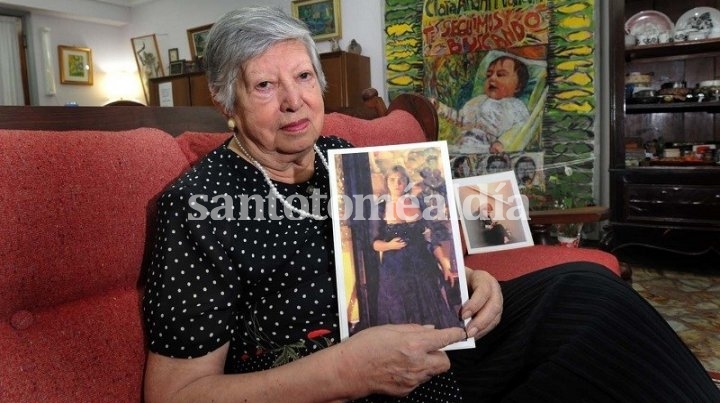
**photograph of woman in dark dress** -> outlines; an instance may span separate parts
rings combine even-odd
[[[434,325],[437,329],[463,325],[457,310],[461,300],[451,301],[449,289],[455,285],[455,275],[451,266],[451,261],[439,240],[441,234],[434,234],[430,224],[422,215],[423,207],[421,198],[414,199],[421,203],[413,203],[413,198],[407,197],[408,186],[410,179],[404,168],[396,165],[386,174],[387,196],[382,198],[379,207],[379,222],[377,234],[372,244],[373,249],[381,255],[379,259],[378,291],[376,307],[377,311],[377,322],[373,325],[412,323]]]

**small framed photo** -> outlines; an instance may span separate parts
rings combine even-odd
[[[444,328],[466,326],[458,312],[468,296],[458,221],[454,206],[447,146],[445,141],[386,146],[329,150],[330,196],[329,208],[333,226],[341,341],[365,328],[392,323],[414,323]],[[473,338],[446,346],[447,350],[475,347]]]
[[[191,57],[193,60],[197,58],[201,59],[204,55],[205,48],[207,36],[213,24],[205,25],[193,28],[187,30],[187,34],[189,43]]]
[[[292,15],[305,23],[308,27],[314,40],[318,41],[334,39],[338,39],[342,37],[341,18],[341,11],[340,0],[292,0]]]
[[[178,48],[172,48],[168,50],[168,59],[170,63],[174,62],[179,60],[179,52]]]
[[[88,48],[59,45],[58,48],[61,84],[93,85],[93,73],[92,54],[91,49]]]
[[[185,61],[184,59],[182,60],[178,60],[174,61],[169,64],[169,74],[171,75],[175,75],[184,74],[185,72]]]
[[[512,171],[501,172],[452,180],[457,210],[459,215],[464,239],[468,253],[472,254],[525,247],[534,245],[528,221],[528,206],[519,190],[516,174]]]

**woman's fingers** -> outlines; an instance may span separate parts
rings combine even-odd
[[[493,329],[500,321],[502,315],[503,305],[503,298],[501,289],[497,280],[488,273],[483,271],[466,269],[466,272],[471,293],[469,300],[464,304],[461,313],[463,319],[471,319],[469,323],[466,325],[468,336],[477,338],[483,336]]]
[[[450,362],[446,354],[440,349],[465,339],[465,331],[461,328],[435,329],[431,326],[409,325],[383,325],[369,328],[360,332],[350,338],[348,343],[353,344],[351,355],[358,358],[350,364],[360,367],[367,364],[371,367],[356,372],[362,376],[361,382],[366,382],[371,393],[380,393],[401,396],[406,395],[419,385],[427,381],[433,376],[447,371],[450,367]]]

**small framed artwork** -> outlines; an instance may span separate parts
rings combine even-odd
[[[93,75],[92,54],[91,49],[88,48],[59,45],[58,48],[61,84],[93,85]]]
[[[192,28],[187,30],[187,34],[189,43],[191,57],[193,60],[197,58],[202,58],[204,54],[205,47],[207,36],[213,24],[208,24],[198,27]]]
[[[292,0],[292,13],[294,17],[299,19],[307,25],[312,35],[314,40],[318,41],[342,38],[341,19],[341,11],[340,0]]]
[[[465,178],[454,179],[453,183],[456,205],[459,216],[465,242],[468,253],[472,254],[525,247],[534,245],[528,221],[528,213],[525,202],[517,184],[517,178],[513,170]]]
[[[335,256],[341,341],[368,327],[392,323],[410,323],[433,325],[437,328],[464,327],[459,311],[468,296],[458,222],[454,205],[447,147],[445,142],[436,141],[401,145],[329,150],[330,195],[329,207],[334,233]],[[446,346],[447,350],[475,347],[473,338]]]
[[[178,48],[172,48],[168,50],[168,59],[170,63],[174,62],[179,60],[179,52]]]
[[[149,79],[164,76],[164,71],[159,52],[155,34],[138,37],[131,38],[131,41],[140,77],[145,95],[146,102],[149,102]]]
[[[185,71],[185,61],[184,59],[182,60],[177,60],[169,63],[169,74],[172,75],[176,75],[183,74]]]

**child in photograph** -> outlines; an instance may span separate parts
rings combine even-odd
[[[461,124],[467,129],[461,141],[461,145],[464,150],[475,150],[475,152],[487,152],[489,145],[497,141],[502,134],[516,125],[521,125],[529,119],[530,114],[526,105],[517,97],[527,84],[529,80],[529,72],[527,67],[522,61],[510,56],[501,56],[493,61],[488,65],[484,87],[484,93],[469,100],[462,108],[459,113]]]
[[[491,203],[486,203],[480,207],[479,216],[478,220],[482,223],[481,236],[481,244],[490,246],[501,245],[511,242],[510,235],[503,225],[494,220],[494,209]]]

